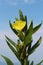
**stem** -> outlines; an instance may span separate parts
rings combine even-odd
[[[21,65],[24,65],[25,61],[25,59],[29,59],[26,57],[26,46],[24,44],[24,50],[23,55],[23,59],[21,63]]]
[[[29,63],[28,58],[26,58],[22,61],[21,65],[29,65]]]

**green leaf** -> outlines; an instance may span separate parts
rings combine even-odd
[[[15,17],[16,21],[20,20],[19,19]]]
[[[27,27],[27,16],[24,16],[21,10],[22,9],[19,10],[20,20],[26,21],[26,25],[23,29],[22,31],[25,33],[26,33]]]
[[[42,37],[40,37],[38,41],[35,43],[31,49],[31,50],[30,54],[34,52],[40,44],[42,39]]]
[[[42,24],[41,22],[39,25],[34,28],[33,29],[33,33],[31,34],[33,34],[38,31]],[[29,32],[29,28],[26,33],[27,35]]]
[[[21,20],[25,21],[24,20],[23,14],[20,8],[19,12],[20,20]]]
[[[16,48],[16,43],[9,38],[5,35],[6,39]]]
[[[18,48],[16,43],[6,36],[5,36],[7,41],[16,48],[17,52],[18,50]]]
[[[30,65],[33,65],[34,64],[33,60]]]
[[[26,33],[27,27],[27,16],[24,16],[21,10],[19,10],[20,21],[21,20],[26,21],[26,25],[23,29],[22,31],[25,33]]]
[[[25,16],[26,26],[25,25],[25,30],[27,30],[27,16]]]
[[[32,41],[31,41],[28,46],[28,51],[27,49],[28,55],[29,55],[31,51]]]
[[[26,34],[24,41],[25,44],[29,44],[30,43],[32,39],[33,27],[33,22],[31,20],[31,23],[29,27],[29,30]]]
[[[41,65],[43,63],[43,59],[42,61],[37,64],[37,65]]]
[[[7,64],[8,65],[15,65],[13,63],[8,57],[1,55],[5,60]]]
[[[14,53],[18,60],[20,60],[19,55],[18,53],[10,43],[6,40],[7,44],[12,51]]]
[[[24,21],[26,21],[26,24],[22,31],[25,33],[26,33],[27,29],[27,16],[24,16]]]
[[[9,20],[9,24],[11,28],[16,35],[18,34],[18,31],[12,28],[11,20],[10,22]]]
[[[42,24],[41,22],[39,25],[34,28],[33,29],[33,34],[37,31],[38,31]]]
[[[22,49],[21,45],[19,44],[21,46],[17,46],[17,44],[9,38],[6,36],[5,36],[7,41],[16,48],[17,52],[19,48],[19,53],[21,53],[21,49]]]
[[[27,16],[24,16],[20,8],[19,12],[20,20],[26,21],[26,25],[22,31],[25,32],[26,32],[27,28]]]

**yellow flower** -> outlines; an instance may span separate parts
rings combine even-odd
[[[12,24],[13,29],[19,30],[20,31],[25,27],[26,23],[25,21],[19,20],[17,21],[16,22]]]

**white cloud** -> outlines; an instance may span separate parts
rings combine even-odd
[[[24,0],[25,3],[28,3],[28,0]]]
[[[33,38],[34,38],[37,40],[41,35],[43,39],[43,27],[41,27],[33,36]]]
[[[9,37],[13,39],[14,37],[14,39],[18,37],[12,32],[14,31],[10,30],[7,30],[9,31],[0,31],[0,39],[4,39],[5,38],[5,34],[6,35]],[[37,40],[41,35],[43,38],[43,27],[41,27],[33,36],[33,38]]]
[[[12,5],[13,6],[18,5],[16,4],[18,3],[13,0],[5,0],[8,5]]]
[[[7,36],[16,42],[16,41],[18,38],[13,32],[12,30],[7,30],[9,31],[0,31],[0,40],[5,40],[5,34]]]
[[[1,54],[6,56],[12,60],[14,62],[15,61],[16,63],[16,59],[17,61],[18,63],[18,61],[13,53],[12,52],[6,43],[5,38],[5,34],[7,36],[16,42],[17,38],[16,35],[11,31],[13,30],[9,30],[5,31],[0,31],[0,56]],[[0,59],[1,59],[0,62],[3,62],[3,58],[1,56]],[[13,57],[12,58],[12,56],[13,56]]]
[[[31,4],[36,3],[36,0],[24,0],[25,3],[27,3]]]
[[[17,2],[14,0],[0,0],[0,5],[6,5],[13,6],[17,5]]]
[[[16,35],[12,32],[12,30],[8,30],[8,31],[0,31],[0,40],[3,42],[0,44],[0,53],[3,54],[7,56],[12,60],[16,62],[15,59],[17,60],[16,57],[13,55],[13,53],[10,51],[10,49],[6,46],[6,44],[5,44],[6,42],[2,41],[3,39],[5,39],[5,36],[4,35],[7,35],[9,38],[13,39],[14,41],[17,40],[17,38]],[[36,61],[41,60],[39,58],[43,59],[43,54],[42,54],[43,52],[40,51],[43,49],[43,45],[40,46],[39,49],[37,49],[37,51],[33,55],[31,55],[30,60],[34,60],[36,62]],[[35,41],[37,41],[39,37],[42,36],[43,37],[43,27],[40,28],[39,31],[38,31],[33,35],[33,40],[34,40],[34,42],[33,43],[35,43]],[[4,51],[3,48],[4,48]],[[41,58],[42,55],[42,58]],[[5,48],[7,48],[5,49]],[[35,56],[33,57],[33,56]],[[36,56],[38,56],[36,57]],[[37,57],[39,57],[37,58]],[[14,58],[16,58],[14,59]],[[42,41],[43,42],[43,41]],[[41,48],[40,48],[41,47]],[[40,52],[41,52],[41,53]],[[39,54],[40,53],[40,54]],[[13,56],[13,57],[12,56]],[[0,58],[1,59],[1,58]],[[31,59],[32,58],[32,59]],[[34,59],[35,59],[35,60]],[[38,60],[37,59],[38,59]]]

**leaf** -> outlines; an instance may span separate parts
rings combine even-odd
[[[13,63],[8,57],[1,55],[5,60],[7,64],[8,65],[15,65]]]
[[[25,30],[27,30],[27,16],[25,16],[26,26],[25,25]]]
[[[28,55],[29,55],[31,51],[32,40],[27,47],[28,47],[28,51],[27,49]]]
[[[30,65],[33,65],[34,64],[33,60]]]
[[[42,23],[39,24],[39,25],[34,28],[33,29],[33,35],[38,29],[39,31],[40,26],[41,28]]]
[[[9,38],[5,35],[6,39],[16,48],[16,43]]]
[[[41,65],[43,63],[43,59],[42,61],[37,64],[37,65]]]
[[[30,54],[34,52],[40,44],[42,39],[42,37],[40,37],[38,41],[35,43],[31,49],[31,50]]]
[[[20,49],[17,45],[16,43],[6,36],[5,36],[7,41],[16,48],[17,52],[18,50],[19,48],[19,52],[20,53],[21,53],[21,49],[20,51],[21,48],[22,49],[20,45]]]
[[[12,28],[12,25],[10,21],[9,20],[9,24],[11,28],[16,35],[18,34],[18,31]]]
[[[33,34],[38,31],[42,24],[41,22],[39,25],[34,28],[33,29],[33,33],[31,34]],[[27,35],[29,32],[29,28],[26,32]]]
[[[15,17],[16,21],[20,20],[19,19]]]
[[[19,12],[20,20],[26,21],[26,24],[22,31],[25,33],[26,33],[27,27],[27,16],[24,16],[20,8]]]
[[[12,51],[14,53],[18,60],[20,60],[19,55],[18,53],[10,43],[6,40],[7,44]]]
[[[33,22],[31,20],[31,23],[29,27],[29,30],[26,34],[24,41],[25,44],[29,44],[30,43],[32,39],[33,27]]]
[[[23,14],[20,8],[19,12],[20,20],[21,20],[25,21],[24,20]]]
[[[26,33],[27,29],[27,16],[24,16],[24,21],[26,21],[26,24],[22,31],[25,33]]]

